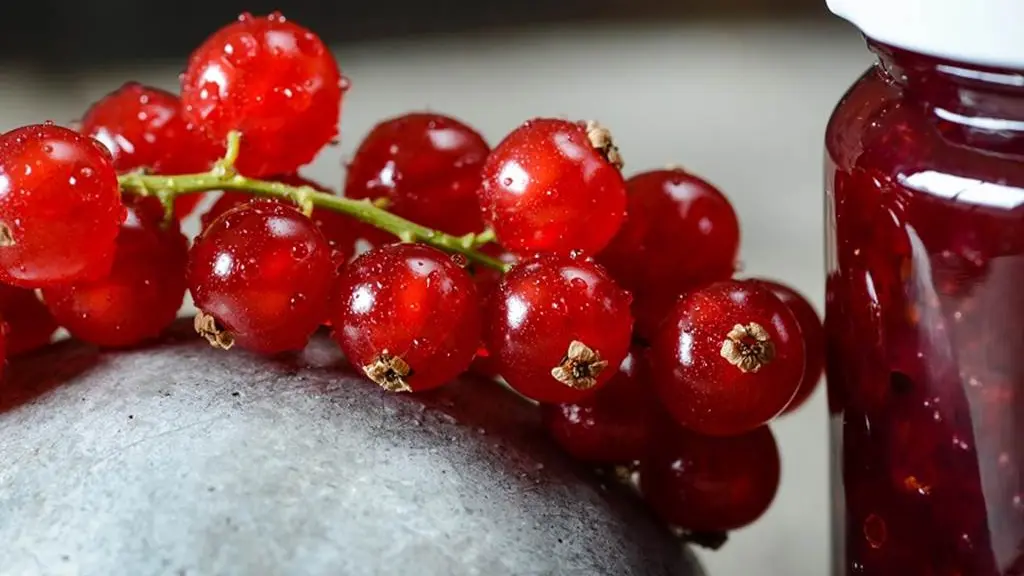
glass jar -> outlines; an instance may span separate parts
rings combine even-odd
[[[835,561],[835,576],[992,576],[1024,574],[1024,38],[986,39],[988,47],[956,39],[941,43],[941,25],[956,31],[956,10],[1002,7],[1018,29],[1024,20],[1024,1],[982,0],[961,3],[939,23],[920,13],[925,22],[907,26],[934,28],[914,36],[893,26],[873,36],[870,18],[858,18],[858,8],[838,9],[832,8],[862,27],[878,60],[843,97],[828,125],[826,140],[827,331],[829,404],[832,411]],[[968,35],[1000,34],[1009,29],[991,18],[986,28],[961,30]],[[960,25],[970,28],[986,19],[964,12]],[[920,2],[889,0],[896,7]],[[881,6],[877,0],[859,0],[866,5]]]

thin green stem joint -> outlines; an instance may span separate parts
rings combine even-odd
[[[317,207],[339,212],[397,236],[404,241],[424,243],[448,252],[461,254],[470,261],[504,272],[508,270],[508,265],[476,249],[494,240],[493,229],[461,236],[453,236],[420,225],[390,213],[369,200],[356,200],[320,191],[308,186],[291,186],[283,183],[250,178],[237,174],[234,164],[238,156],[241,135],[233,131],[228,137],[225,156],[207,173],[168,176],[150,175],[140,172],[129,172],[118,177],[123,192],[145,196],[156,196],[168,210],[177,196],[214,190],[229,190],[248,193],[253,195],[290,201],[308,216]]]

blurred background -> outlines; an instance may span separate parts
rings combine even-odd
[[[242,10],[260,14],[280,9],[297,21],[316,22],[322,38],[339,44],[416,35],[520,28],[541,23],[626,23],[661,22],[668,18],[682,21],[695,19],[782,18],[797,16],[824,17],[824,2],[819,0],[480,0],[438,0],[430,3],[413,0],[378,0],[373,2],[293,0],[289,2],[269,0],[176,0],[172,2],[142,2],[135,0],[38,0],[12,3],[5,7],[5,18],[0,21],[0,53],[3,57],[42,64],[49,70],[61,71],[87,65],[176,57],[197,44],[210,32],[212,25],[237,16]]]
[[[431,109],[457,116],[476,127],[494,143],[523,120],[537,115],[597,119],[611,128],[625,157],[627,174],[677,163],[717,184],[733,201],[742,223],[744,274],[776,277],[798,287],[822,310],[823,280],[821,161],[823,130],[832,107],[872,60],[855,30],[827,14],[823,0],[377,0],[369,2],[276,0],[143,2],[136,0],[35,0],[7,3],[0,24],[0,131],[43,119],[70,124],[95,100],[130,79],[174,90],[190,49],[244,10],[259,14],[279,9],[288,17],[315,30],[336,48],[340,65],[354,86],[345,99],[339,147],[326,150],[304,174],[338,187],[345,160],[368,130],[379,120],[412,110]],[[823,389],[804,410],[773,425],[783,456],[783,482],[773,507],[757,524],[735,533],[721,551],[701,553],[711,576],[820,576],[829,572],[829,508],[827,423]]]

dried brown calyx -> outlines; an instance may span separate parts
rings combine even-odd
[[[389,392],[411,392],[412,388],[408,384],[406,380],[412,373],[411,366],[400,357],[391,355],[388,350],[384,350],[376,357],[372,363],[363,367],[364,372],[368,378]]]
[[[589,141],[594,148],[601,152],[607,161],[620,170],[624,167],[624,162],[618,147],[615,145],[610,131],[606,128],[595,121],[588,121],[585,127]]]
[[[757,372],[763,367],[769,364],[775,357],[775,347],[768,332],[759,324],[752,322],[747,324],[736,324],[728,334],[722,344],[720,355],[743,372]]]
[[[212,347],[228,350],[234,345],[234,337],[231,332],[221,327],[214,317],[200,310],[197,313],[194,319],[194,328],[197,333],[208,341]]]
[[[580,341],[571,341],[567,352],[558,365],[551,370],[551,375],[558,381],[574,389],[585,390],[596,387],[598,375],[608,366],[608,362],[602,359],[598,353]]]
[[[15,246],[15,241],[12,232],[10,228],[7,224],[0,222],[0,247],[6,247]]]

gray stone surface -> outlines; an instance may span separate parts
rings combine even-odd
[[[320,336],[301,357],[271,361],[213,349],[179,328],[180,335],[156,349],[104,354],[69,341],[11,364],[0,390],[0,575],[71,574],[84,576],[213,575],[521,575],[700,575],[692,556],[627,496],[603,489],[588,472],[576,468],[545,440],[532,407],[493,383],[466,380],[425,396],[389,395],[353,376],[329,342]]]

